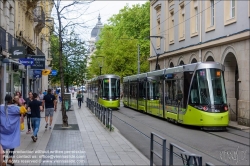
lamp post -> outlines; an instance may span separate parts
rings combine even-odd
[[[96,56],[96,58],[102,58],[100,62],[99,60],[98,63],[100,70],[100,74],[101,76],[103,64],[103,60],[104,56]]]
[[[158,59],[160,55],[159,51],[161,51],[161,48],[160,50],[161,46],[161,39],[164,37],[160,36],[149,36],[150,40],[152,38],[158,38],[156,39],[160,38],[160,44],[160,48],[155,49],[155,48],[153,44],[152,45],[157,57],[156,62],[155,70],[160,70],[160,67],[158,63]]]

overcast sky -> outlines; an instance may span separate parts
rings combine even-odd
[[[99,19],[97,19],[100,12],[101,17],[101,21],[104,25],[107,21],[112,15],[117,14],[120,12],[118,11],[128,4],[130,8],[131,6],[135,4],[143,4],[147,1],[146,0],[136,1],[131,1],[133,0],[127,1],[115,0],[111,1],[107,1],[99,0],[100,1],[95,1],[90,4],[90,5],[78,8],[76,7],[73,8],[79,13],[82,12],[84,13],[83,16],[77,21],[82,20],[83,23],[84,21],[84,26],[87,28],[81,29],[83,28],[79,29],[78,33],[80,33],[83,39],[83,40],[88,41],[90,38],[91,31],[96,24],[98,20]],[[64,16],[67,18],[71,17],[77,14],[72,12],[71,12],[67,15]],[[68,4],[66,3],[71,3],[70,1],[66,1],[62,3]],[[54,18],[57,18],[55,14],[52,14]],[[53,13],[55,13],[55,10],[53,10]],[[57,21],[56,19],[54,20]]]

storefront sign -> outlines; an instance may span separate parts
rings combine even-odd
[[[10,52],[11,55],[9,56],[14,59],[25,58],[27,53],[25,47],[19,47],[21,46],[17,47],[14,47],[10,48],[9,52]]]
[[[45,69],[45,56],[39,56],[41,55],[37,56],[31,56],[32,59],[34,59],[34,63],[32,67],[31,65],[31,69]]]
[[[24,58],[20,58],[19,60],[19,64],[20,63],[26,66],[30,65],[31,67],[34,63],[34,59],[30,58],[28,59]]]

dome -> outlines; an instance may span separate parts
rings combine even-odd
[[[99,37],[98,37],[100,33],[100,31],[103,26],[102,22],[101,24],[101,18],[99,13],[98,20],[98,21],[94,28],[92,29],[91,34],[91,38],[94,38],[99,39]]]

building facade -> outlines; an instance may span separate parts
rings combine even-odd
[[[198,62],[215,61],[225,65],[225,72],[224,74],[227,93],[227,100],[230,107],[230,120],[236,121],[240,124],[250,126],[249,117],[250,108],[249,105],[249,75],[250,37],[250,1],[238,1],[234,0],[222,1],[213,0],[201,1],[195,0],[187,1],[181,0],[177,1],[171,0],[162,1],[156,0],[152,0],[150,10],[150,39],[152,43],[150,50],[150,70],[166,68]],[[158,58],[158,66],[156,64]]]
[[[26,1],[2,0],[0,3],[0,42],[1,50],[0,54],[1,58],[0,67],[1,72],[0,77],[0,88],[1,96],[0,102],[3,103],[4,97],[6,93],[13,95],[17,90],[23,94],[23,97],[26,97],[29,91],[36,92],[48,88],[48,78],[44,77],[34,77],[33,70],[29,66],[27,67],[19,63],[19,59],[12,59],[10,56],[10,48],[22,46],[26,51],[26,57],[42,55],[45,56],[45,67],[52,60],[48,58],[49,50],[49,37],[51,29],[53,26],[50,22],[48,25],[45,21],[49,19],[53,24],[53,20],[50,16],[53,5],[49,0],[44,1],[34,0],[30,1]],[[8,63],[4,63],[3,59],[7,59],[10,61]]]

